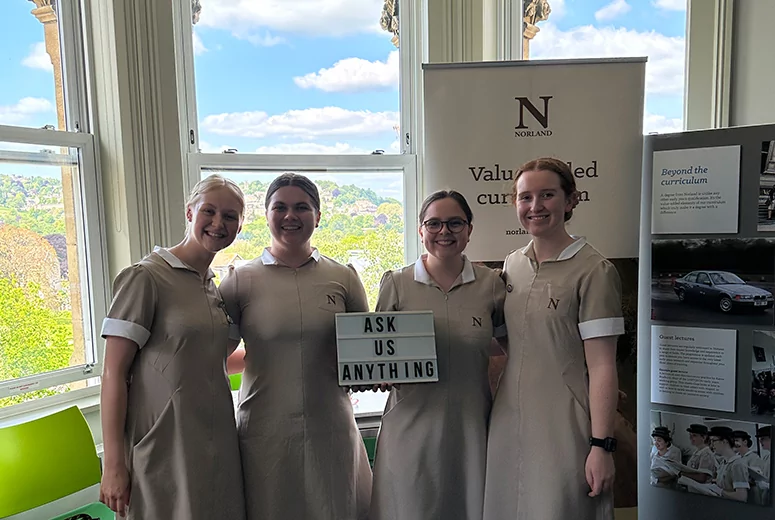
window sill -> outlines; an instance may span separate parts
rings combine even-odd
[[[76,390],[62,394],[26,402],[0,409],[0,428],[25,422],[57,412],[73,406],[78,406],[84,415],[99,410],[100,386],[96,385],[86,388]]]

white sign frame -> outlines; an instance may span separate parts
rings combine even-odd
[[[358,386],[385,383],[425,383],[438,381],[438,369],[433,312],[427,311],[405,311],[336,313],[337,364],[339,386]]]

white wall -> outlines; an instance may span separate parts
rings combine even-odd
[[[737,0],[734,5],[731,74],[730,126],[737,126],[775,122],[775,0]]]

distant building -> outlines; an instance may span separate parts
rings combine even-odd
[[[227,253],[223,251],[219,251],[215,256],[211,265],[211,268],[216,275],[221,279],[223,279],[230,266],[238,266],[245,262],[240,255],[235,253]]]

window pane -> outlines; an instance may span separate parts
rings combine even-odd
[[[204,153],[235,149],[241,152],[276,154],[368,154],[380,150],[386,153],[399,153],[399,92],[398,1],[370,0],[306,0],[261,2],[224,0],[199,0],[194,16],[193,41],[200,148]]]
[[[79,266],[80,222],[75,186],[79,177],[79,150],[0,142],[0,274],[0,382],[94,362],[93,351],[85,347],[84,324]],[[19,400],[13,399],[0,399],[0,407]],[[24,397],[35,398],[41,392],[31,392]]]
[[[631,0],[608,2],[551,2],[551,12],[545,13],[540,7],[536,12],[530,11],[536,23],[526,25],[523,42],[527,57],[531,59],[633,57],[649,56],[646,71],[646,110],[644,120],[644,133],[683,131],[683,112],[686,36],[686,0]],[[525,2],[526,7],[543,2]]]
[[[36,5],[53,3],[43,0],[3,0],[0,18],[0,77],[4,78],[0,85],[0,124],[41,128],[45,126],[60,129],[65,129],[63,78],[61,66],[59,28],[55,9],[48,5],[37,9]]]
[[[304,172],[319,188],[321,199],[321,224],[312,236],[312,244],[323,254],[343,263],[351,263],[358,272],[367,293],[370,311],[375,308],[381,277],[385,271],[402,267],[404,262],[403,171],[388,170],[361,172]],[[212,265],[218,281],[232,265],[240,265],[259,256],[271,241],[265,214],[265,193],[271,181],[283,172],[202,170],[202,178],[216,172],[233,179],[243,190],[246,197],[246,214],[241,233],[230,247],[217,254]],[[351,397],[355,413],[377,413],[384,409],[387,394],[355,393]]]

